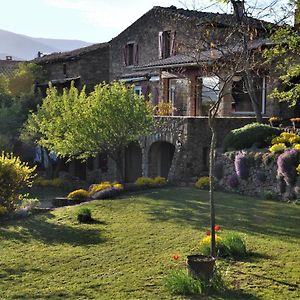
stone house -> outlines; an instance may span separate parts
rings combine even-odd
[[[109,82],[109,43],[100,43],[71,51],[55,53],[42,56],[41,52],[38,57],[32,61],[42,66],[47,73],[48,80],[54,85],[59,88],[69,87],[73,80],[76,87],[81,88],[86,84],[87,91],[91,91],[95,85],[101,82]],[[49,83],[48,81],[44,83],[40,83],[38,86],[46,89]]]
[[[151,135],[131,144],[124,150],[123,175],[125,181],[131,182],[140,176],[163,176],[172,181],[190,181],[201,175],[207,174],[210,133],[206,115],[208,101],[214,101],[215,96],[208,87],[220,85],[216,77],[208,72],[204,72],[199,61],[210,64],[211,53],[207,51],[200,31],[209,24],[210,35],[216,43],[221,43],[222,39],[237,22],[235,15],[219,14],[179,9],[173,6],[167,8],[155,6],[108,43],[98,44],[65,53],[56,53],[35,59],[36,63],[43,65],[48,72],[50,81],[59,86],[68,87],[72,79],[79,88],[86,84],[88,92],[96,84],[103,81],[110,82],[118,79],[133,85],[134,92],[152,100],[153,106],[163,101],[170,104],[172,112],[171,116],[160,118],[161,126]],[[222,139],[230,130],[254,121],[253,114],[248,94],[245,92],[242,74],[236,74],[231,83],[231,88],[223,99],[217,124],[220,144]],[[83,165],[74,163],[70,168],[74,175],[85,177],[91,181],[116,180],[116,172],[114,164],[104,153]],[[255,77],[259,106],[264,116],[277,114],[279,107],[270,101],[266,101],[268,92],[272,87],[273,81],[267,70],[257,68]],[[266,46],[267,23],[249,17],[249,25],[257,35],[257,41],[252,45],[253,49]]]
[[[13,60],[12,56],[6,56],[6,59],[4,60],[0,60],[0,74],[2,74],[9,77],[12,77],[14,72],[16,69],[19,63],[22,63],[22,61],[17,60]]]

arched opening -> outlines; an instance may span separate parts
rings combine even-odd
[[[173,158],[175,150],[175,146],[172,144],[168,142],[156,142],[151,145],[149,152],[149,175],[150,177],[161,176],[167,178],[168,178],[169,173]]]
[[[137,178],[142,176],[142,152],[140,147],[138,143],[136,142],[131,142],[125,150],[125,182],[134,182]]]

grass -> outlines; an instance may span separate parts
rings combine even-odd
[[[209,225],[209,214],[208,193],[191,188],[167,188],[124,197],[122,199],[94,201],[81,206],[91,208],[94,222],[90,224],[79,224],[76,219],[76,207],[61,208],[49,213],[7,223],[0,225],[0,281],[1,299],[165,299],[186,299],[180,296],[171,295],[164,284],[165,276],[177,267],[184,268],[185,258],[196,245]],[[231,194],[216,193],[217,223],[227,230],[241,234],[245,238],[248,248],[253,253],[249,258],[237,261],[221,261],[229,288],[227,292],[209,299],[300,299],[300,278],[299,249],[300,206],[296,205],[245,197]],[[174,254],[178,254],[181,258],[175,262],[171,259]]]

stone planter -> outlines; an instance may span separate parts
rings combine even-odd
[[[206,256],[198,254],[194,255],[191,255],[187,256],[187,267],[190,274],[194,277],[203,279],[207,281],[210,279],[213,273],[216,259],[210,256]]]

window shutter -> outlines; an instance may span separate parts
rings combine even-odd
[[[139,56],[137,55],[139,55],[138,50],[138,45],[136,42],[134,45],[134,65],[138,65],[138,60]]]
[[[158,37],[158,45],[159,59],[162,59],[163,57],[163,32],[161,32],[163,31],[159,32]]]
[[[128,64],[128,49],[126,44],[123,49],[124,63],[126,67]]]
[[[170,56],[172,56],[176,54],[176,31],[172,31],[170,35]]]

